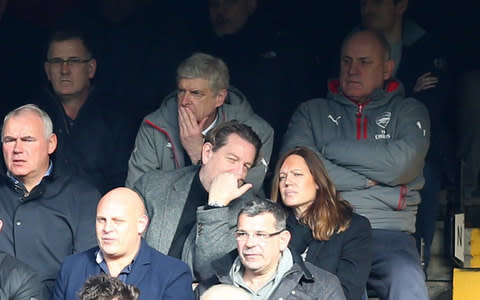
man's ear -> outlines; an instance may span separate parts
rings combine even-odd
[[[57,137],[55,133],[52,133],[48,139],[48,154],[50,155],[56,150],[57,144]]]
[[[280,250],[283,251],[287,248],[291,238],[291,234],[288,230],[284,230],[281,234],[280,232]]]
[[[0,221],[0,233],[1,231],[3,226],[3,222],[1,219]]]
[[[223,105],[228,94],[228,93],[227,89],[222,89],[218,91],[216,96],[215,97],[215,103],[216,107],[219,107]]]
[[[384,63],[384,69],[383,76],[384,80],[387,80],[391,78],[392,76],[395,65],[394,61],[391,58]]]
[[[88,71],[89,79],[93,79],[94,75],[95,76],[97,64],[96,60],[92,58],[88,63]]]
[[[202,164],[206,164],[210,159],[213,153],[213,145],[209,142],[205,142],[202,147],[202,151],[201,156]]]
[[[141,236],[144,233],[147,228],[149,221],[147,215],[143,215],[139,218],[138,225],[138,232]]]

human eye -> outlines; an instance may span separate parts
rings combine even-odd
[[[197,99],[201,99],[199,98],[203,97],[203,93],[202,92],[198,90],[195,90],[191,92],[192,96]]]
[[[34,142],[37,140],[33,137],[29,136],[25,137],[22,137],[21,140],[25,142]]]
[[[97,217],[96,220],[96,222],[101,224],[105,223],[105,218],[99,217]]]
[[[118,225],[125,223],[125,221],[121,219],[113,219],[113,222]]]
[[[279,180],[281,181],[285,180],[287,176],[285,175],[287,174],[281,173],[279,176]]]
[[[361,62],[361,64],[366,65],[371,64],[371,61],[367,59],[362,59]]]
[[[58,65],[62,64],[64,60],[63,59],[58,57],[53,57],[55,58],[51,58],[47,60],[48,63],[54,65]]]
[[[6,137],[3,139],[3,143],[10,143],[15,141],[15,139],[11,137]]]
[[[255,238],[256,236],[257,240],[265,240],[269,238],[269,234],[261,232],[257,232],[256,234],[255,232]]]
[[[226,158],[229,162],[234,163],[238,160],[236,157],[232,156],[227,156],[227,158]]]
[[[82,60],[78,57],[70,57],[67,61],[68,64],[70,65],[74,64],[78,64],[82,62]]]
[[[242,231],[236,231],[235,234],[236,238],[242,240],[247,239],[245,238],[249,235],[246,232]]]
[[[304,176],[303,175],[303,173],[297,172],[295,172],[292,174],[296,177]]]

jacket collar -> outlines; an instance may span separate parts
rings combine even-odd
[[[383,87],[375,89],[371,94],[368,101],[364,103],[369,103],[368,107],[374,107],[382,105],[387,102],[392,98],[397,95],[404,95],[404,90],[403,86],[400,81],[393,79],[386,80]],[[328,82],[328,98],[331,99],[335,99],[335,100],[348,105],[358,105],[357,102],[344,95],[340,85],[340,81],[337,79],[333,79]]]
[[[220,282],[229,282],[231,281],[229,273],[232,266],[235,260],[239,256],[236,249],[230,252],[224,256],[217,260],[212,263],[213,268]],[[286,272],[284,276],[293,272],[300,271],[304,280],[311,281],[315,281],[313,276],[300,256],[294,251],[291,248],[290,250],[293,260],[293,266],[290,270]]]

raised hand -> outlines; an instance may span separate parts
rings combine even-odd
[[[242,185],[243,180],[239,180],[237,175],[230,173],[221,173],[214,179],[210,187],[208,203],[210,204],[215,203],[224,206],[228,205],[231,201],[241,196],[250,189],[253,185],[250,183],[246,183]]]
[[[183,147],[189,156],[193,164],[196,164],[201,158],[201,154],[204,138],[202,134],[202,130],[208,117],[203,118],[202,120],[198,121],[194,113],[190,108],[181,106],[178,109],[178,119],[180,135],[180,139]]]
[[[436,87],[436,86],[438,82],[438,77],[432,76],[432,72],[427,72],[419,77],[417,80],[413,90],[415,93],[432,88]]]

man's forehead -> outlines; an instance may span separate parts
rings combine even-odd
[[[271,228],[275,229],[276,222],[275,218],[272,213],[268,212],[264,212],[254,216],[250,216],[245,213],[240,214],[238,220],[238,229],[244,228],[253,230],[260,231]]]
[[[22,131],[26,132],[37,129],[42,129],[43,125],[43,121],[40,116],[32,112],[25,111],[27,112],[22,112],[16,115],[13,115],[4,123],[3,128],[4,131],[15,128],[16,129],[20,128]]]
[[[49,56],[52,52],[65,51],[69,51],[81,53],[85,53],[88,51],[87,50],[84,43],[81,39],[77,38],[71,38],[73,39],[68,39],[60,41],[52,41],[49,46],[48,52]]]
[[[250,160],[253,162],[253,158],[248,157],[250,153],[245,153],[244,148],[246,146],[250,147],[254,149],[253,156],[255,156],[255,146],[248,141],[237,134],[236,133],[232,133],[227,137],[225,145],[218,149],[225,148],[226,153],[232,155],[237,156],[239,159]]]

